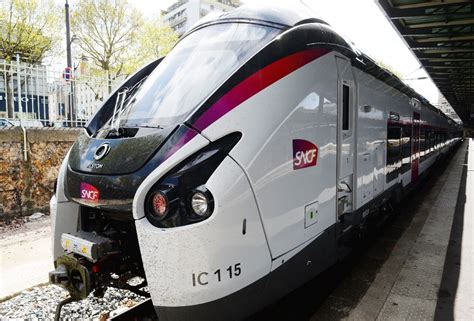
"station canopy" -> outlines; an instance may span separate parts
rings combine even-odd
[[[377,0],[380,6],[437,86],[442,93],[466,125],[474,126],[474,16],[474,0]]]

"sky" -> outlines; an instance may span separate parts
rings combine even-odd
[[[417,60],[373,0],[304,0],[305,4],[313,10],[316,14],[335,28],[341,34],[356,44],[359,49],[377,61],[382,61],[393,68],[402,78],[405,82],[430,101],[433,105],[437,105],[439,92],[431,79],[415,79],[427,76]],[[173,0],[160,0],[152,2],[148,0],[133,0],[132,3],[147,16],[159,14],[160,9],[164,9],[174,2]],[[274,3],[276,0],[240,0],[244,3],[259,2]],[[299,2],[299,0],[283,0],[279,2]]]
[[[433,105],[437,106],[439,94],[438,90],[404,42],[378,7],[375,0],[240,0],[244,3],[259,2],[272,4],[276,1],[287,3],[298,2],[302,1],[320,17],[331,25],[347,39],[355,43],[358,48],[376,61],[389,65],[406,83],[428,99]],[[162,9],[165,9],[178,0],[128,0],[146,17],[151,17],[159,15]],[[68,0],[71,5],[77,4],[77,0]],[[64,0],[54,0],[59,3],[64,3]]]

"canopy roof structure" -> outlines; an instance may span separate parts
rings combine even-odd
[[[415,55],[445,97],[465,124],[474,127],[474,0],[376,0],[381,8]]]

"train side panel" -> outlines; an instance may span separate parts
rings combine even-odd
[[[337,77],[334,54],[329,53],[295,71],[249,99],[227,114],[220,120],[206,129],[202,134],[212,141],[220,137],[227,132],[239,131],[243,133],[242,141],[229,153],[242,167],[248,175],[255,193],[273,259],[281,256],[320,234],[325,230],[336,223],[336,120],[337,114]]]
[[[385,106],[387,105],[386,88],[383,88],[381,83],[371,76],[355,68],[354,69],[356,76],[358,88],[358,104],[353,108],[357,108],[357,158],[356,197],[355,210],[366,204],[382,193],[384,189],[385,171],[385,148],[386,126],[384,126],[385,120]],[[376,86],[375,90],[372,86]]]

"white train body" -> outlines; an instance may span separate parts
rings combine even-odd
[[[105,136],[100,132],[109,129],[117,94],[112,95],[92,121],[65,160],[60,172],[57,192],[51,203],[54,220],[54,253],[56,261],[64,255],[61,235],[76,234],[83,228],[84,212],[95,211],[88,219],[95,219],[100,211],[129,215],[128,237],[136,231],[136,248],[159,320],[224,320],[239,319],[254,312],[304,283],[337,261],[340,247],[345,245],[345,236],[357,229],[385,202],[400,199],[408,188],[415,185],[441,155],[448,152],[459,139],[459,127],[388,72],[378,67],[366,56],[354,49],[322,21],[310,17],[298,9],[274,10],[263,7],[244,7],[202,23],[186,34],[168,57],[145,68],[131,78],[136,83],[149,74],[120,121],[135,113],[134,105],[146,100],[147,91],[153,93],[153,99],[185,104],[190,101],[160,96],[163,91],[190,96],[186,86],[182,90],[170,87],[183,85],[178,65],[173,67],[173,53],[198,48],[202,44],[225,51],[235,68],[227,68],[221,58],[196,55],[183,64],[195,64],[188,77],[193,86],[198,86],[197,77],[208,90],[179,121],[166,126],[158,122],[158,130],[166,132],[159,144],[149,143],[155,129],[136,126],[138,132]],[[207,194],[211,213],[203,219],[181,218],[190,210],[186,193],[192,194],[197,189]],[[150,195],[162,190],[171,204],[176,190],[179,205],[167,205],[167,216],[176,218],[155,219],[150,211]],[[233,56],[234,43],[239,42],[251,52],[242,62]],[[105,142],[110,145],[103,160],[96,161],[91,158]],[[175,76],[170,76],[165,86],[159,81],[171,68],[176,68]],[[215,80],[221,66],[227,72],[217,84],[208,85]],[[158,109],[153,112],[172,119],[172,112]],[[231,28],[243,33],[227,39]],[[142,156],[141,146],[149,146]]]

